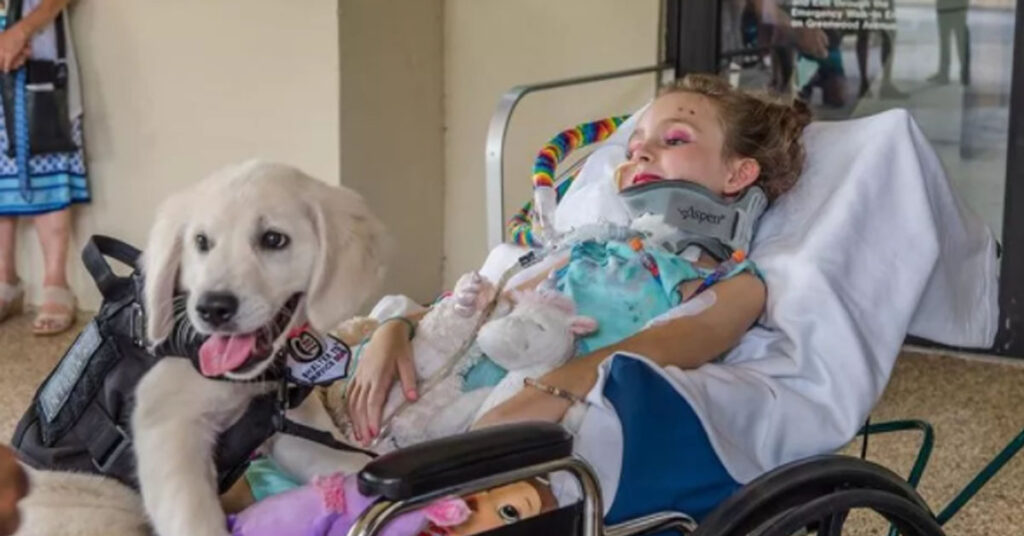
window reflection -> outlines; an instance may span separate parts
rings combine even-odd
[[[720,68],[736,85],[798,96],[810,103],[819,119],[844,119],[871,114],[896,107],[909,109],[939,155],[949,176],[971,206],[1001,237],[1007,143],[1013,35],[1017,0],[721,0]]]

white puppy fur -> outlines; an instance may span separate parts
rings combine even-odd
[[[140,498],[134,491],[111,479],[93,475],[33,470],[27,467],[32,491],[20,505],[22,524],[15,536],[149,536],[148,522],[144,514]]]
[[[220,171],[195,186],[168,199],[158,211],[144,255],[146,282],[144,293],[148,338],[156,344],[170,334],[173,323],[172,301],[175,287],[188,294],[187,315],[197,331],[225,335],[269,331],[288,301],[301,294],[287,328],[274,330],[273,350],[279,348],[289,328],[307,322],[324,333],[355,313],[377,287],[382,275],[387,241],[384,230],[357,193],[345,188],[328,186],[287,165],[250,162]],[[161,360],[138,384],[136,408],[132,418],[139,479],[145,510],[159,536],[226,536],[225,518],[219,503],[212,454],[217,435],[237,420],[253,397],[273,387],[265,382],[238,383],[209,380],[200,375],[187,360],[171,358]],[[197,302],[207,292],[229,293],[237,298],[237,314],[226,324],[211,327],[197,312]],[[271,366],[272,357],[249,363],[225,375],[238,380],[255,380]],[[327,465],[351,464],[350,455],[324,449],[319,452]],[[314,404],[308,404],[306,421],[319,421]],[[267,243],[267,232],[286,236],[284,248],[277,237]]]

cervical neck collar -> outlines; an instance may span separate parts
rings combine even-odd
[[[664,247],[678,254],[691,245],[698,245],[720,261],[725,260],[736,250],[748,251],[757,222],[767,206],[767,197],[758,186],[750,186],[740,197],[733,199],[718,195],[698,184],[682,180],[664,180],[628,187],[620,192],[630,214],[633,219],[646,215],[659,216],[672,231],[666,236],[658,238]]]

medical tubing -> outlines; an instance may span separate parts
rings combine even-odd
[[[543,146],[536,157],[531,178],[534,190],[541,188],[554,188],[556,192],[556,199],[561,200],[573,181],[573,175],[555,185],[555,172],[558,165],[574,150],[603,141],[610,137],[630,115],[610,117],[587,123],[579,124],[572,128],[562,131]],[[541,241],[533,234],[533,202],[529,201],[508,220],[507,227],[513,243],[524,246],[541,246]]]

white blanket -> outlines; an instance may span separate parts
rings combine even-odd
[[[990,232],[964,205],[948,181],[933,150],[907,111],[894,110],[851,121],[812,124],[805,132],[808,163],[797,187],[779,199],[762,219],[750,255],[764,273],[768,289],[768,303],[762,319],[721,362],[690,371],[667,369],[678,389],[697,411],[728,471],[743,483],[778,465],[807,456],[835,450],[852,438],[881,395],[907,333],[952,345],[986,347],[992,345],[998,320],[995,244]],[[559,207],[556,224],[561,229],[604,219],[623,223],[625,215],[609,176],[624,156],[623,145],[633,126],[630,120],[592,157]],[[503,245],[492,252],[483,269],[493,279],[520,251]]]

